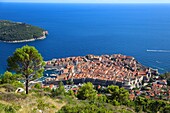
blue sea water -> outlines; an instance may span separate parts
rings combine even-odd
[[[160,73],[170,71],[170,8],[170,4],[45,4],[17,3],[0,3],[0,20],[10,20],[19,22],[23,22],[38,26],[48,30],[49,34],[45,40],[36,41],[32,42],[20,43],[12,44],[0,42],[0,73],[3,73],[6,69],[6,61],[8,56],[12,55],[16,48],[22,47],[24,45],[29,45],[34,46],[37,48],[44,58],[44,60],[49,60],[53,58],[58,58],[72,56],[81,56],[89,54],[94,54],[98,55],[105,54],[117,54],[119,53],[135,57],[138,61],[147,66],[158,69]],[[153,51],[146,51],[148,50],[155,50]]]

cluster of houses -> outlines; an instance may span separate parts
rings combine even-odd
[[[120,54],[116,54],[112,55],[103,55],[99,56],[91,55],[84,56],[72,57],[57,59],[53,59],[49,61],[46,62],[46,70],[50,70],[52,69],[58,73],[52,75],[50,75],[54,77],[47,77],[45,81],[45,85],[49,85],[54,84],[52,85],[57,85],[59,81],[62,81],[65,85],[69,79],[70,80],[75,84],[77,84],[87,82],[91,82],[95,85],[107,86],[110,85],[117,85],[121,87],[125,87],[127,89],[140,88],[146,83],[150,80],[150,78],[158,74],[158,71],[144,66],[139,63],[134,57],[122,55]]]
[[[106,88],[109,85],[117,85],[121,87],[123,87],[129,90],[130,94],[130,99],[133,99],[137,97],[142,95],[148,98],[160,99],[169,100],[170,98],[170,89],[167,84],[167,81],[160,78],[157,70],[144,66],[137,61],[134,57],[122,55],[120,54],[116,54],[112,55],[104,55],[98,56],[92,55],[73,57],[63,58],[57,59],[53,59],[49,61],[46,61],[46,64],[45,69],[47,70],[51,70],[55,72],[55,74],[50,74],[43,83],[44,87],[57,88],[60,81],[62,81],[64,84],[66,91],[71,90],[72,90],[76,93],[78,89],[82,86],[82,84],[87,82],[91,82],[97,87],[101,88],[101,90]]]
[[[163,80],[158,77],[159,78],[153,78],[153,81],[152,82],[144,83],[147,84],[142,87],[142,88],[130,90],[130,99],[132,99],[132,100],[136,98],[138,96],[143,96],[147,98],[161,99],[165,100],[169,100],[170,98],[170,88],[167,84],[167,81],[165,80]]]

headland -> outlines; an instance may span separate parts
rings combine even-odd
[[[48,31],[45,30],[36,26],[33,26],[25,23],[19,22],[14,22],[6,20],[0,20],[0,41],[10,43],[14,43],[27,42],[32,41],[45,39],[46,37],[47,34],[48,36]]]

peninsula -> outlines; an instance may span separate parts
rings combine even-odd
[[[24,42],[32,41],[46,38],[46,36],[48,33],[49,32],[41,28],[34,26],[24,23],[20,22],[14,22],[6,20],[0,20],[0,41],[11,43],[15,43]]]
[[[72,57],[57,59],[52,59],[51,61],[47,61],[45,66],[46,70],[56,70],[57,73],[52,76],[56,78],[47,78],[46,80],[46,84],[57,84],[57,81],[62,81],[64,82],[71,79],[76,84],[87,82],[91,82],[96,85],[99,85],[106,86],[114,84],[119,86],[124,87],[127,89],[139,88],[142,87],[143,82],[146,83],[154,76],[158,75],[158,71],[154,69],[144,66],[138,62],[135,58],[131,56],[127,56],[119,54],[116,54],[112,55],[103,55],[99,56],[91,55],[84,56]]]

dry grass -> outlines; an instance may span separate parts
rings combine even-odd
[[[6,105],[13,105],[11,103],[1,100],[0,99],[0,103]]]
[[[0,103],[5,104],[3,105],[8,105],[13,106],[13,105],[22,107],[16,112],[18,113],[40,113],[39,110],[42,110],[43,112],[44,113],[54,113],[58,111],[63,106],[67,103],[63,102],[62,102],[57,99],[53,99],[47,96],[39,96],[41,97],[36,96],[36,93],[30,93],[30,94],[25,97],[27,98],[22,99],[18,99],[7,101],[6,101],[2,99],[1,98]],[[17,94],[20,95],[22,94]],[[11,94],[13,94],[12,92]],[[43,109],[40,109],[41,108]]]
[[[34,96],[31,94],[29,94],[27,98],[21,101],[17,102],[17,104],[21,106],[21,109],[17,112],[20,113],[31,113],[36,112],[34,113],[39,113],[39,110],[41,110],[41,109],[38,109],[38,105],[40,105],[42,104],[38,102],[42,102],[45,106],[42,108],[45,108],[41,111],[43,111],[43,113],[54,113],[58,111],[60,108],[61,110],[61,107],[65,105],[64,101],[63,103],[60,103],[56,101],[58,99],[54,99],[54,100],[49,97],[46,96],[38,98]]]
[[[43,112],[44,113],[54,113],[56,112],[67,103],[61,101],[60,99],[55,99],[48,97],[49,93],[45,92],[42,90],[36,90],[29,93],[29,95],[21,94],[17,94],[13,92],[15,91],[10,89],[14,89],[13,86],[6,84],[8,85],[1,85],[0,88],[0,103],[4,105],[11,106],[15,109],[15,108],[17,109],[17,113],[40,113],[39,110],[42,110]],[[1,110],[0,112],[1,113]]]
[[[5,88],[0,88],[0,92],[4,92],[2,93],[6,92],[6,89]]]

